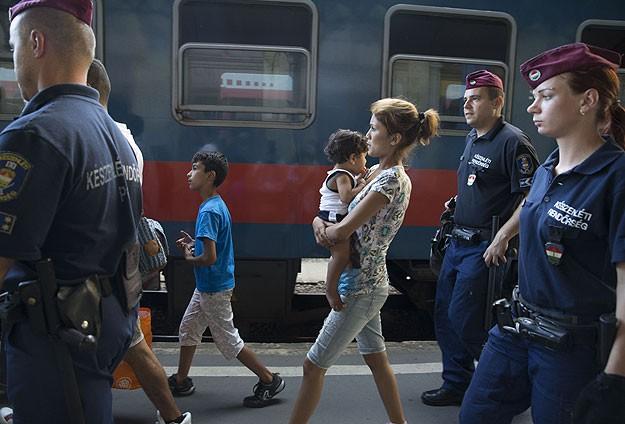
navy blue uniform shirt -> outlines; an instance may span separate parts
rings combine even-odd
[[[590,318],[615,309],[615,294],[605,286],[614,288],[616,284],[615,264],[625,261],[625,153],[609,140],[583,162],[567,172],[554,176],[553,170],[559,160],[559,150],[554,151],[536,173],[532,188],[522,207],[520,227],[520,257],[519,284],[522,297],[530,303],[541,307]],[[564,248],[559,265],[550,264],[544,245],[555,237]]]
[[[470,227],[490,229],[492,215],[501,216],[502,223],[509,220],[523,193],[528,191],[531,186],[532,177],[538,165],[537,155],[527,136],[519,129],[500,118],[493,128],[479,138],[475,129],[468,133],[464,152],[461,158],[457,176],[458,187],[454,220],[456,224]]]
[[[109,275],[115,272],[120,259],[123,246],[136,238],[136,228],[141,211],[140,175],[134,155],[126,139],[98,101],[98,92],[86,86],[76,85],[57,85],[45,89],[32,98],[18,118],[0,133],[0,256],[27,262],[49,257],[53,260],[57,276],[63,279],[82,278],[95,273]]]

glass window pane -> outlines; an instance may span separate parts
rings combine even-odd
[[[582,42],[616,51],[622,54],[625,54],[625,26],[612,26],[590,25],[583,29],[581,37]]]
[[[11,119],[20,114],[24,106],[24,103],[17,83],[12,61],[0,61],[0,115],[4,115],[3,119]]]
[[[211,43],[268,45],[275,46],[297,46],[311,50],[312,19],[312,11],[305,4],[285,3],[279,3],[275,4],[233,0],[223,1],[209,1],[189,0],[181,3],[180,7],[179,46],[192,42]]]
[[[212,116],[212,119],[249,120],[295,123],[304,121],[307,115],[308,95],[308,57],[303,51],[270,50],[250,48],[246,49],[202,46],[202,47],[183,48],[183,77],[181,109],[185,118],[201,119],[198,116]],[[289,117],[290,113],[298,116]]]
[[[475,58],[507,62],[510,49],[511,25],[509,21],[498,18],[492,18],[453,14],[435,14],[424,12],[419,13],[414,11],[399,11],[392,16],[390,25],[389,56],[401,54],[470,58]],[[471,34],[466,37],[458,37],[458,34]],[[424,42],[420,40],[435,40],[435,42]]]
[[[501,66],[476,63],[461,63],[438,61],[407,59],[400,59],[392,62],[391,77],[391,97],[402,96],[424,108],[432,108],[437,109],[443,122],[443,129],[467,129],[463,112],[463,100],[465,89],[465,76],[469,73],[479,69],[487,69],[496,74],[506,82],[505,68]]]

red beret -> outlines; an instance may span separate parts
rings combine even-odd
[[[468,74],[466,77],[466,84],[465,88],[467,89],[482,87],[495,87],[501,89],[503,92],[503,84],[501,78],[489,71],[485,70],[479,70]]]
[[[522,75],[532,89],[535,88],[543,82],[552,77],[567,72],[577,70],[582,70],[596,67],[605,66],[616,69],[620,66],[621,60],[621,55],[613,51],[581,43],[574,43],[561,46],[544,52],[521,64],[520,69]]]
[[[89,25],[91,26],[93,5],[91,0],[22,0],[9,9],[9,21],[12,21],[17,15],[26,10],[33,7],[47,7],[63,11],[70,14]]]

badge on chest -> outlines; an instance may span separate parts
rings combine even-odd
[[[467,182],[467,186],[471,186],[475,183],[477,176],[475,173],[472,173],[468,175]]]

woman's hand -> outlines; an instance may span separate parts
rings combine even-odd
[[[334,244],[328,237],[326,233],[326,229],[330,224],[320,218],[316,216],[312,222],[313,230],[316,242],[320,245],[324,247],[329,248],[333,246]]]
[[[343,309],[344,305],[340,297],[340,296],[336,290],[326,290],[326,298],[330,306],[334,311],[339,312]]]

